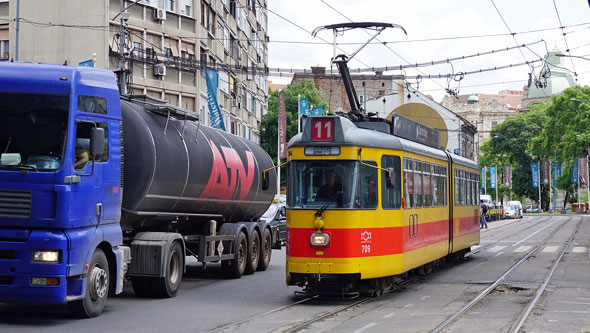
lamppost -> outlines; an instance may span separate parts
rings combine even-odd
[[[587,183],[590,183],[589,179],[590,175],[590,171],[588,167],[588,161],[590,157],[589,155],[590,153],[590,146],[588,146],[587,152],[585,170],[586,168],[586,184],[588,197],[587,202],[590,202],[590,184]],[[584,139],[588,139],[588,137],[584,135],[579,135],[579,133],[576,137]],[[586,207],[586,211],[588,214],[588,207]]]
[[[496,197],[496,202],[498,202],[498,187],[497,170],[497,165],[496,165],[494,170],[495,172],[495,183]],[[496,139],[498,138],[497,134],[496,136],[493,136],[492,139]]]

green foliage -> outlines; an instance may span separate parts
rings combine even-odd
[[[298,94],[303,98],[307,98],[309,105],[316,107],[323,106],[325,111],[327,110],[327,102],[323,97],[321,91],[316,89],[312,80],[302,80],[302,81],[291,83],[283,92],[285,103],[287,126],[287,143],[297,132]],[[277,159],[278,137],[278,90],[276,91],[269,91],[269,104],[268,113],[262,117],[261,126],[261,146],[271,157],[276,164]],[[282,183],[285,183],[286,173],[281,174]]]
[[[499,196],[509,196],[511,191],[517,197],[527,197],[537,201],[538,199],[538,189],[532,187],[532,182],[530,164],[537,160],[539,156],[534,154],[532,150],[531,143],[534,138],[538,137],[544,128],[546,120],[545,111],[548,106],[545,104],[538,104],[531,107],[531,111],[528,113],[509,118],[497,126],[493,128],[490,134],[490,139],[485,141],[481,147],[482,155],[480,159],[480,166],[498,166],[498,180],[502,179],[503,170],[506,165],[512,165],[512,191],[499,182]],[[487,175],[486,179],[489,184],[489,175]]]

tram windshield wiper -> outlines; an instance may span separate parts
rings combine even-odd
[[[332,203],[340,197],[342,196],[343,192],[344,191],[338,191],[330,200],[319,209],[316,211],[315,216],[318,217],[322,215],[323,211],[325,211],[331,203]]]

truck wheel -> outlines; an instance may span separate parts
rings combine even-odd
[[[89,318],[98,316],[103,310],[108,295],[109,287],[109,271],[108,262],[104,253],[101,249],[97,248],[92,257],[87,275],[87,282],[85,295],[84,299],[70,302],[68,304],[70,311],[75,315],[84,318]]]
[[[261,254],[260,236],[256,230],[252,230],[250,242],[250,246],[248,250],[248,261],[247,259],[245,274],[250,275],[248,274],[253,274],[256,270],[258,266],[259,262],[259,257]]]
[[[244,274],[246,267],[248,248],[247,240],[245,235],[243,231],[239,231],[238,238],[236,244],[235,255],[235,259],[222,261],[222,268],[224,272],[228,277],[233,278],[240,278]]]
[[[264,228],[263,233],[261,247],[260,256],[257,269],[258,271],[262,271],[266,270],[269,265],[271,259],[272,247],[272,237],[270,232],[268,228]]]
[[[150,281],[152,285],[154,296],[164,298],[170,298],[176,296],[179,289],[183,273],[183,262],[184,254],[181,246],[179,242],[173,242],[168,255],[166,263],[168,268],[164,277],[155,278],[151,278]]]

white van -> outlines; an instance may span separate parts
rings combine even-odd
[[[484,201],[482,202],[488,205],[493,205],[492,198],[491,200],[491,195],[480,194],[480,200]]]
[[[518,215],[519,215],[519,218],[522,218],[522,215],[523,209],[520,201],[508,201],[508,205],[510,205],[518,207],[519,211],[520,211]]]

